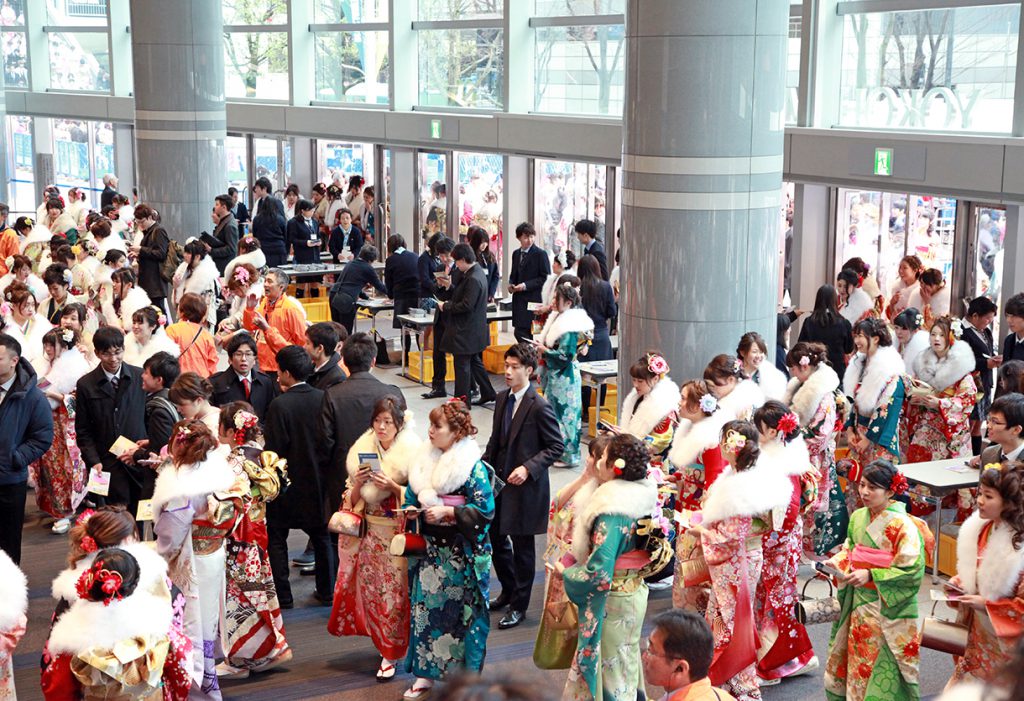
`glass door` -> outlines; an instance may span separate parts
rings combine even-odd
[[[448,191],[447,184],[449,177],[449,152],[431,152],[419,151],[416,155],[418,204],[417,211],[418,220],[417,225],[422,237],[427,239],[436,232],[442,232],[458,241],[457,234],[453,237],[453,231],[457,231],[452,227],[447,198]]]
[[[534,213],[538,236],[537,245],[555,254],[568,247],[579,256],[581,247],[576,237],[574,227],[576,220],[589,219],[596,221],[598,240],[606,242],[605,208],[607,185],[607,169],[606,165],[536,159],[534,170]]]
[[[504,160],[501,155],[480,153],[455,152],[458,172],[457,212],[459,227],[460,240],[465,240],[469,226],[475,225],[482,227],[490,236],[490,249],[501,269],[503,254],[503,178]]]
[[[1002,309],[1001,275],[1003,267],[1003,248],[1006,231],[1006,209],[1000,205],[972,204],[970,215],[970,235],[972,244],[970,274],[967,288],[971,297],[986,296],[996,304],[998,309]],[[997,342],[1000,337],[999,328],[1000,316],[998,312],[993,322],[993,335]]]

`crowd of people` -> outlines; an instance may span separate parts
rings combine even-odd
[[[674,383],[666,357],[655,349],[627,362],[631,385],[615,421],[584,445],[582,420],[591,403],[580,381],[580,362],[613,358],[609,333],[618,310],[616,280],[593,222],[576,223],[582,256],[541,250],[531,223],[519,224],[508,284],[516,342],[504,351],[504,390],[495,390],[480,358],[489,343],[487,309],[500,286],[488,232],[470,230],[467,243],[433,232],[418,258],[398,233],[388,236],[384,280],[374,268],[376,239],[352,236],[351,209],[334,206],[336,226],[322,233],[337,197],[308,202],[292,191],[290,223],[266,182],[256,181],[252,235],[238,235],[248,216],[233,192],[215,198],[214,232],[178,245],[161,225],[158,211],[112,192],[101,213],[64,206],[56,189],[48,189],[41,222],[23,216],[0,231],[2,320],[0,339],[0,586],[14,614],[0,613],[0,691],[12,684],[10,655],[24,628],[24,577],[18,572],[28,490],[69,543],[68,566],[53,582],[54,618],[42,658],[41,685],[46,698],[220,698],[220,678],[244,679],[292,660],[281,611],[296,605],[288,575],[295,561],[315,579],[312,605],[330,606],[329,634],[368,637],[380,656],[378,682],[410,672],[406,701],[420,700],[484,667],[493,611],[500,630],[517,627],[529,616],[539,535],[546,534],[544,596],[533,660],[540,669],[568,669],[563,699],[636,699],[645,695],[645,679],[674,699],[760,699],[761,689],[821,668],[798,610],[797,574],[803,562],[838,586],[823,684],[829,699],[918,698],[921,636],[918,597],[934,536],[921,519],[931,508],[896,465],[975,456],[978,484],[941,502],[960,525],[957,572],[945,588],[967,634],[949,686],[972,679],[998,688],[1020,634],[1024,600],[1024,385],[1024,293],[1010,297],[1003,308],[1010,332],[997,355],[990,327],[998,308],[982,296],[954,319],[942,283],[908,256],[895,289],[885,297],[859,258],[844,263],[835,286],[824,285],[792,348],[784,331],[802,312],[781,313],[774,365],[761,333],[743,333],[733,352],[711,357],[701,377]],[[434,306],[432,399],[445,398],[445,354],[455,357],[455,395],[415,420],[400,389],[372,373],[379,350],[371,335],[352,332],[353,302],[369,285],[403,308]],[[330,246],[347,265],[330,292],[336,320],[310,324],[281,264]],[[650,587],[671,587],[673,609],[654,618],[655,632],[641,641]],[[482,445],[471,406],[493,403],[489,439]],[[552,497],[548,470],[570,466],[580,473]],[[303,531],[308,551],[290,560],[290,531]],[[139,542],[149,521],[156,542]],[[492,567],[501,591],[491,596]]]

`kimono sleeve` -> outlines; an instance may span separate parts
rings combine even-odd
[[[587,560],[566,569],[563,574],[564,587],[569,599],[581,607],[585,606],[589,598],[597,594],[606,594],[610,589],[617,558],[625,549],[627,539],[622,526],[616,523],[615,517],[603,515],[596,518],[591,535],[591,553]]]
[[[896,384],[887,403],[877,408],[871,419],[866,436],[872,442],[899,458],[899,421],[905,397],[905,390],[902,376],[897,376],[891,381]],[[851,411],[851,420],[855,420],[856,411]]]
[[[887,618],[916,618],[918,614],[917,598],[924,571],[924,555],[921,534],[908,518],[894,519],[887,527],[887,537],[894,546],[894,558],[891,567],[871,569],[871,579],[877,589],[881,602],[882,615]],[[896,532],[890,536],[889,529]]]
[[[566,333],[561,336],[556,346],[548,349],[544,353],[544,359],[545,365],[555,371],[562,371],[572,363],[576,357],[576,334],[572,333]]]
[[[462,535],[472,542],[479,543],[486,539],[490,522],[493,518],[495,509],[494,496],[489,471],[479,459],[474,466],[465,485],[466,495],[466,505],[454,507],[456,527]]]
[[[41,676],[41,688],[45,701],[78,701],[81,697],[81,688],[71,669],[71,654],[65,653],[51,658],[43,669]]]
[[[952,395],[940,397],[938,410],[942,419],[943,431],[947,440],[951,440],[953,436],[968,420],[977,400],[977,387],[971,375],[967,375],[954,386]]]
[[[660,454],[667,450],[671,445],[674,434],[675,418],[674,413],[667,416],[654,427],[648,435],[652,439],[650,446],[654,454]]]
[[[419,507],[420,505],[416,494],[411,487],[407,486],[404,491],[404,497],[402,503],[402,507]]]
[[[745,548],[745,539],[749,528],[743,529],[745,518],[748,522],[750,517],[732,517],[706,526],[701,536],[701,542],[705,558],[709,565],[721,565],[739,553],[741,549]]]
[[[997,600],[985,602],[985,607],[991,621],[994,632],[1007,646],[1012,646],[1024,633],[1024,578],[1018,582],[1017,589],[1012,596]]]

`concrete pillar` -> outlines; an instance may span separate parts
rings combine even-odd
[[[417,172],[416,154],[411,149],[391,148],[391,178],[390,223],[391,231],[402,234],[405,238],[407,243],[413,245],[413,250],[419,252],[424,249],[420,241],[420,232],[415,229],[416,211],[419,200],[416,190]]]
[[[115,174],[118,178],[118,190],[130,198],[132,189],[137,187],[135,161],[135,148],[134,129],[131,125],[122,123],[114,123],[113,128],[115,163]]]
[[[203,0],[131,0],[132,48],[135,93],[138,182],[140,198],[158,210],[170,235],[180,241],[208,228],[213,197],[221,193],[225,163],[224,146],[226,119],[225,112],[222,16],[220,4]]]
[[[826,185],[810,184],[797,184],[795,188],[793,234],[791,247],[792,263],[792,279],[791,300],[794,307],[812,312],[818,288],[826,281],[832,280],[834,273],[830,268],[829,241],[830,188]],[[794,325],[790,333],[791,343],[798,339],[799,327]],[[802,324],[807,317],[803,316],[796,324]]]
[[[13,156],[8,150],[7,138],[0,139],[0,176],[0,201],[7,203],[14,201],[10,187],[10,178],[14,171]],[[0,127],[6,136],[6,107],[4,77],[0,73]]]
[[[626,16],[627,49],[623,171],[622,295],[620,313],[620,383],[629,387],[627,367],[651,347],[665,352],[677,382],[700,376],[706,363],[717,353],[734,352],[741,333],[758,330],[772,346],[775,328],[782,166],[788,0],[629,0]]]
[[[35,195],[37,203],[41,203],[43,190],[47,185],[54,184],[56,180],[52,133],[52,123],[50,119],[45,117],[34,117],[33,122],[33,136]]]

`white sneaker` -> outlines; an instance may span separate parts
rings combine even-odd
[[[819,658],[815,655],[807,662],[805,666],[788,676],[797,676],[811,673],[820,667],[820,663]]]
[[[759,687],[764,687],[773,686],[777,685],[781,683],[781,678],[767,679],[757,676],[756,680]]]
[[[671,576],[657,582],[648,583],[648,588],[652,590],[662,590],[671,588],[673,586],[674,576]]]
[[[56,521],[51,528],[51,532],[55,534],[65,534],[69,531],[71,524],[70,518],[63,518]]]

